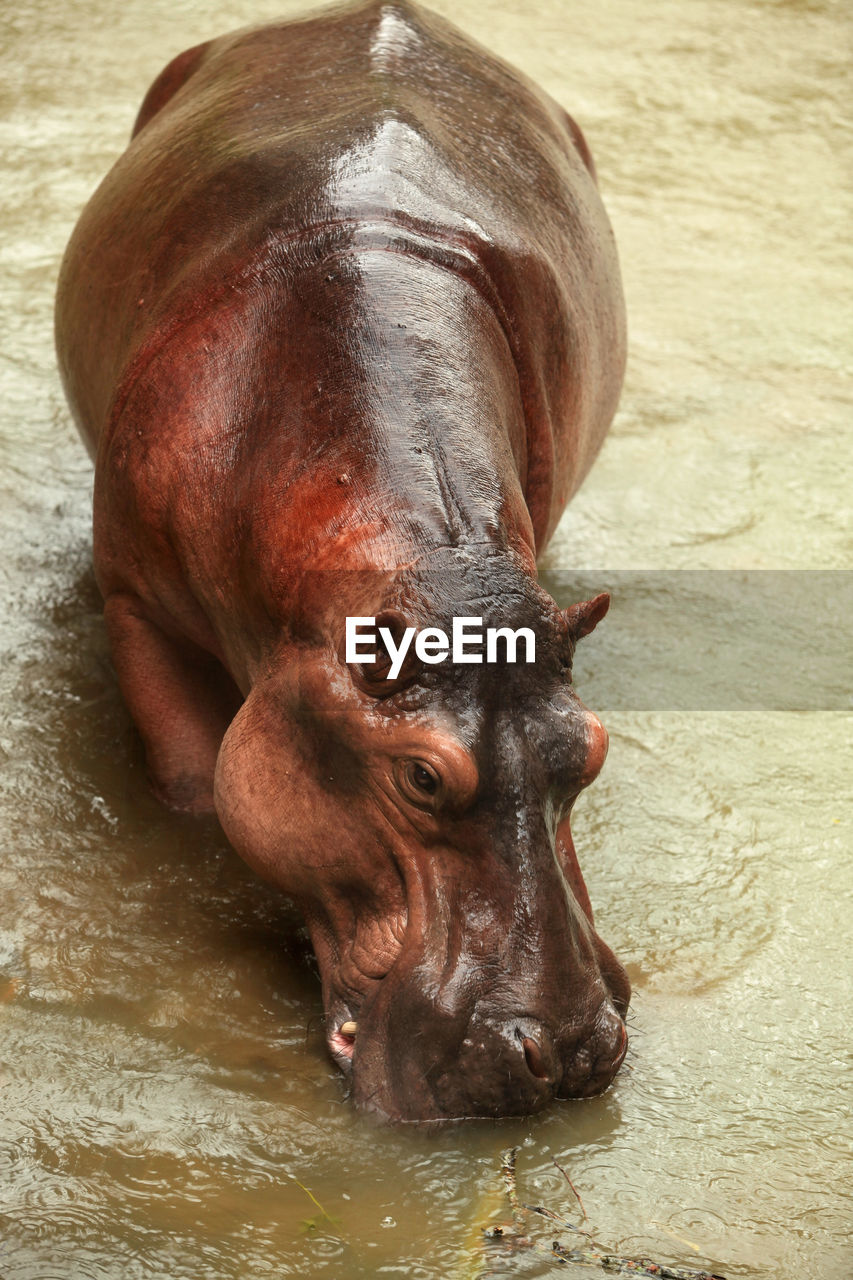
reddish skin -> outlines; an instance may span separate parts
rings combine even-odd
[[[63,262],[57,309],[58,352],[70,404],[96,462],[94,555],[118,677],[145,744],[153,786],[167,804],[197,813],[214,809],[241,856],[301,903],[321,967],[329,1044],[360,1105],[399,1122],[519,1113],[606,1088],[624,1055],[629,982],[597,933],[568,827],[572,802],[604,762],[607,733],[575,696],[568,673],[575,642],[606,612],[606,596],[562,612],[536,583],[536,559],[597,452],[617,405],[625,354],[623,306],[615,248],[580,130],[551,99],[433,15],[409,3],[360,3],[299,21],[243,31],[181,54],[148,91],[132,142],[84,211]],[[389,612],[402,625],[449,627],[453,615],[479,614],[487,625],[533,626],[538,639],[535,665],[406,668],[394,686],[342,661],[345,617]],[[355,1041],[338,1029],[356,1019]]]

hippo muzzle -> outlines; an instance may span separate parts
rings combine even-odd
[[[347,1007],[345,1021],[334,1026],[329,1037],[336,1058],[352,1075],[352,1094],[358,1105],[393,1121],[428,1121],[521,1114],[539,1110],[555,1098],[589,1097],[608,1088],[626,1053],[627,1037],[623,1019],[631,992],[626,976],[576,903],[551,850],[546,851],[551,870],[543,877],[525,850],[516,861],[530,872],[517,879],[494,873],[495,867],[478,865],[474,877],[445,874],[407,877],[411,920],[397,961],[360,1008]],[[341,1037],[340,1025],[352,1029]]]

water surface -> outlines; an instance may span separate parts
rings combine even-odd
[[[4,8],[2,312],[2,728],[0,754],[0,1276],[5,1280],[410,1276],[550,1276],[560,1265],[531,1250],[482,1252],[480,1227],[510,1218],[499,1177],[500,1151],[517,1144],[520,1198],[578,1220],[578,1207],[555,1160],[572,1176],[596,1236],[614,1248],[760,1280],[850,1275],[849,1046],[851,896],[849,678],[840,668],[831,695],[782,696],[825,660],[825,634],[848,625],[827,573],[828,615],[799,607],[801,573],[849,570],[850,272],[849,101],[843,94],[851,26],[843,4],[720,0],[453,5],[454,20],[542,83],[577,116],[591,143],[622,256],[632,335],[623,405],[605,449],[545,558],[557,590],[571,591],[571,574],[622,582],[611,620],[587,643],[581,675],[606,711],[613,747],[603,776],[579,806],[575,834],[602,933],[628,964],[635,987],[629,1064],[603,1099],[559,1106],[530,1121],[469,1125],[435,1135],[377,1130],[354,1115],[324,1049],[314,965],[290,907],[243,869],[214,826],[168,815],[148,796],[138,743],[114,686],[90,563],[91,471],[62,399],[52,356],[52,295],[59,258],[80,207],[123,147],[145,87],[173,53],[242,23],[297,10],[285,0],[10,3]],[[792,571],[790,637],[782,617],[773,647],[780,696],[766,679],[751,700],[731,691],[731,651],[717,633],[701,672],[719,669],[719,699],[695,700],[665,683],[652,705],[620,694],[620,616],[636,625],[643,573],[677,586],[681,571]],[[544,1243],[568,1235],[543,1220],[533,1234]],[[690,625],[716,622],[698,597]]]

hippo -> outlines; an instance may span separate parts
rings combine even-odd
[[[216,816],[235,851],[301,909],[320,970],[327,1045],[358,1108],[392,1122],[432,1123],[533,1113],[558,1099],[594,1096],[609,1087],[625,1055],[629,979],[598,933],[569,829],[573,803],[603,765],[608,734],[572,687],[572,653],[608,610],[606,593],[561,609],[537,582],[537,559],[598,451],[616,410],[625,366],[625,316],[616,249],[583,133],[557,102],[444,20],[409,0],[362,0],[295,19],[246,28],[186,50],[163,70],[144,98],[129,145],[82,212],[60,268],[56,317],[58,361],[73,416],[95,462],[93,556],[118,683],[144,744],[151,786],[166,806]]]

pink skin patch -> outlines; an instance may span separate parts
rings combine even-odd
[[[329,1046],[333,1055],[338,1058],[352,1059],[355,1042],[355,1036],[344,1034],[338,1029],[332,1031],[328,1038]]]

